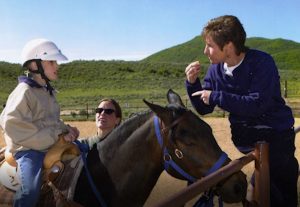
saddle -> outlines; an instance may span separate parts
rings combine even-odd
[[[44,167],[43,174],[43,183],[47,184],[47,185],[43,185],[42,190],[43,192],[43,187],[48,186],[49,182],[54,182],[57,177],[63,172],[64,168],[63,161],[71,160],[78,156],[81,153],[76,144],[64,141],[63,135],[59,135],[59,139],[49,150],[46,154],[44,159],[43,166]],[[20,182],[17,175],[17,164],[14,158],[11,153],[7,150],[5,150],[4,155],[4,159],[2,162],[0,159],[0,182],[6,187],[11,190],[16,191],[20,186]],[[1,149],[2,153],[4,149]]]
[[[55,165],[60,165],[62,160],[63,161],[70,160],[76,157],[80,154],[80,151],[76,144],[70,142],[66,142],[63,137],[63,135],[60,135],[58,140],[49,150],[46,154],[43,165],[45,169],[50,169]]]

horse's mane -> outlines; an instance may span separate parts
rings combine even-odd
[[[133,114],[127,119],[119,126],[115,129],[113,131],[110,136],[118,136],[118,139],[121,143],[129,137],[133,132],[147,121],[152,115],[151,111],[149,109],[148,111],[144,111]]]
[[[109,134],[103,141],[98,143],[97,145],[102,145],[102,144],[110,148],[108,151],[112,151],[112,148],[118,148],[118,146],[122,145],[127,138],[136,130],[146,122],[153,115],[152,111],[148,110],[149,111],[144,111],[136,113],[132,115],[127,119],[124,121]]]

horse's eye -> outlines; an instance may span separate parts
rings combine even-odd
[[[179,131],[179,135],[182,136],[186,136],[188,133],[188,131],[184,129],[180,129]]]
[[[178,136],[179,138],[184,144],[189,145],[193,145],[194,143],[193,144],[193,140],[191,136],[191,134],[189,137],[189,133],[188,131],[184,129],[181,129],[177,132],[179,132]]]

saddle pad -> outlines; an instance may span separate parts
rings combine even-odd
[[[72,200],[73,199],[77,181],[81,172],[83,165],[83,163],[80,156],[79,156],[74,159],[68,161],[64,161],[64,165],[65,167],[63,173],[55,180],[54,184],[63,194],[68,200]],[[12,206],[15,192],[8,189],[0,183],[0,206],[2,207],[4,205],[8,205]],[[56,205],[52,191],[46,190],[45,193],[41,192],[40,198],[37,206],[47,206],[51,207],[56,206]]]
[[[10,189],[14,191],[15,191],[20,188],[20,182],[17,173],[16,167],[14,167],[9,164],[5,161],[6,162],[2,162],[4,163],[0,165],[0,183]]]

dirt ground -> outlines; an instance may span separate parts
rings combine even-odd
[[[144,206],[145,207],[150,207],[162,200],[167,198],[176,192],[186,187],[186,181],[181,181],[171,177],[167,173],[163,172],[160,177],[157,183]],[[205,118],[204,120],[210,124],[212,128],[217,141],[223,150],[228,154],[231,159],[236,159],[244,155],[236,150],[231,141],[230,137],[229,123],[227,118]],[[78,127],[80,131],[80,137],[85,137],[93,135],[96,133],[95,122],[69,122],[70,125]],[[300,133],[297,134],[296,145],[297,149],[296,152],[296,156],[300,164]],[[253,166],[252,162],[243,168],[243,171],[247,174],[248,178],[252,172]],[[224,207],[237,207],[242,206],[241,204],[225,204]],[[0,132],[0,147],[4,146],[4,142],[2,134]],[[196,198],[186,204],[186,207],[192,206],[196,199]],[[296,119],[295,127],[300,125],[300,119]],[[300,184],[297,185],[300,186]]]

